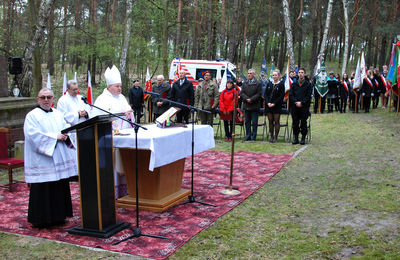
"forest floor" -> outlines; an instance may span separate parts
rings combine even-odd
[[[312,141],[307,148],[294,158],[270,181],[242,203],[192,239],[170,257],[170,259],[277,259],[281,258],[298,259],[340,259],[352,257],[388,259],[400,259],[400,116],[381,108],[372,110],[370,114],[358,113],[312,115]],[[0,233],[0,247],[3,259],[51,258],[68,259],[138,259],[138,257],[109,252],[91,250],[67,244],[31,237]],[[293,145],[283,141],[273,144],[263,141],[244,143],[238,138],[234,149],[277,154],[292,153],[305,146]],[[215,150],[230,152],[231,144],[217,137]],[[6,182],[5,174],[1,174],[0,182]]]

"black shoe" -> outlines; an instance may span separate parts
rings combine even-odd
[[[299,144],[299,142],[298,137],[295,136],[293,141],[292,144],[294,145]]]
[[[305,136],[302,136],[300,143],[300,145],[305,145]]]

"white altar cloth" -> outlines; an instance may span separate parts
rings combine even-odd
[[[140,128],[138,132],[138,149],[146,149],[151,151],[149,170],[152,171],[156,168],[176,161],[191,155],[192,143],[192,125],[188,125],[187,127],[179,127],[159,128],[154,124],[144,126],[149,130],[145,130]],[[215,147],[214,135],[213,128],[208,125],[194,125],[194,154],[199,153]],[[128,135],[113,135],[113,146],[117,148],[135,148],[135,133],[133,128],[120,130],[120,134],[130,134]]]

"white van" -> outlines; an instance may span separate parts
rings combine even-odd
[[[199,79],[203,79],[205,71],[209,71],[211,74],[211,79],[215,78],[218,80],[222,78],[227,68],[232,80],[236,81],[236,66],[228,61],[222,60],[209,61],[207,60],[191,60],[179,59],[180,64],[182,69],[186,72],[187,79],[191,81],[195,88],[199,83]],[[177,59],[174,59],[171,63],[170,67],[169,78],[169,82],[171,85],[176,75],[177,65]]]

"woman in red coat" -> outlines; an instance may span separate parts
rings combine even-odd
[[[225,89],[221,92],[219,100],[220,114],[221,119],[224,121],[224,126],[226,138],[225,141],[231,141],[232,139],[233,117],[234,106],[235,102],[234,100],[234,96],[236,96],[236,105],[238,101],[238,95],[239,95],[238,91],[234,88],[234,83],[232,80],[228,80],[226,85],[226,89]]]

